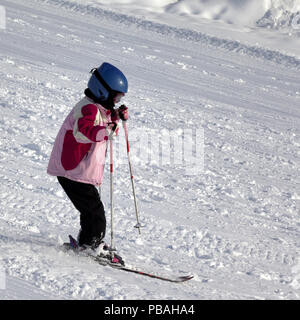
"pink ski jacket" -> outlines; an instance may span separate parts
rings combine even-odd
[[[107,124],[111,121],[111,112],[85,96],[82,100],[77,103],[65,120],[60,129],[56,138],[49,162],[48,166],[47,173],[54,176],[62,176],[75,181],[96,185],[101,185],[103,176],[108,136]]]

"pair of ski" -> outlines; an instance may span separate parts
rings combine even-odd
[[[96,256],[96,257],[92,255],[87,253],[87,255],[85,252],[85,255],[101,265],[105,266],[109,266],[115,269],[121,270],[127,272],[133,273],[144,276],[160,280],[176,283],[181,283],[192,279],[194,275],[189,275],[174,277],[168,277],[162,276],[152,273],[145,272],[140,270],[138,270],[132,267],[127,267],[124,265],[110,263],[107,259]],[[63,245],[63,249],[67,251],[71,250],[77,253],[80,253],[80,250],[78,250],[78,244],[76,240],[70,235],[69,237],[70,241],[69,243],[64,243]]]

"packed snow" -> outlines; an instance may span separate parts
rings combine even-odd
[[[121,10],[127,13],[132,13],[144,15],[150,13],[170,13],[176,16],[187,16],[189,20],[192,16],[193,17],[211,20],[220,20],[230,24],[234,24],[242,26],[259,26],[273,28],[289,27],[298,22],[297,16],[300,12],[300,2],[297,0],[155,0],[69,0],[69,3],[87,5],[96,7],[101,6],[109,9],[113,8],[119,11]],[[64,3],[67,1],[61,0],[54,0],[57,2]]]
[[[300,55],[298,19],[299,1],[221,1],[151,1],[11,0],[1,0],[0,7],[5,13],[5,28],[0,28],[0,106],[1,110],[0,121],[0,299],[142,299],[300,299],[300,181],[299,176],[300,160]],[[127,264],[160,275],[180,275],[192,273],[195,279],[183,284],[173,284],[100,266],[84,257],[62,251],[61,246],[69,234],[76,236],[79,229],[79,216],[55,179],[46,174],[47,165],[56,135],[65,117],[82,96],[89,77],[89,70],[105,61],[115,64],[125,73],[129,81],[129,91],[124,100],[130,111],[128,126],[140,219],[145,226],[138,235],[128,167],[123,127],[115,141],[115,245]],[[192,145],[198,132],[203,146],[204,165],[191,171],[182,151],[195,155],[198,145]],[[101,191],[108,221],[106,241],[110,242],[109,172],[107,168]],[[271,19],[275,16],[275,23],[262,23]],[[281,23],[284,11],[287,23]]]

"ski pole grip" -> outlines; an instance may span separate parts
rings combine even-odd
[[[121,105],[118,109],[119,118],[123,121],[127,121],[128,119],[128,108],[127,106],[123,104],[124,105]]]

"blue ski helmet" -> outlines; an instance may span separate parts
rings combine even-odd
[[[119,69],[112,65],[105,62],[99,67],[91,70],[92,75],[88,83],[88,88],[94,97],[98,100],[103,101],[108,100],[109,96],[114,92],[127,93],[128,89],[128,82],[125,76]]]

